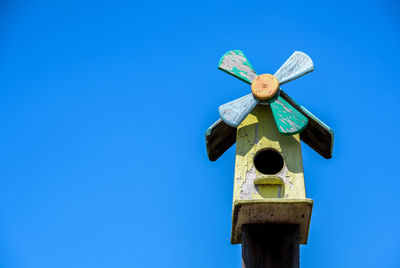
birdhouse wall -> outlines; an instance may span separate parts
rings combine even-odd
[[[269,105],[258,105],[246,118],[237,129],[237,140],[233,199],[232,232],[231,242],[235,244],[241,242],[241,228],[242,224],[266,223],[299,224],[301,243],[306,244],[313,201],[306,198],[301,149],[300,139],[299,135],[287,136],[282,135],[278,130]],[[261,157],[261,153],[266,153],[267,157]]]
[[[278,130],[269,106],[258,105],[247,117],[238,128],[237,133],[237,140],[235,170],[234,200],[247,200],[262,199],[267,197],[274,198],[306,198],[303,170],[301,147],[299,134],[291,136],[283,136]],[[284,162],[283,168],[277,173],[268,175],[264,174],[257,170],[254,164],[254,158],[257,153],[265,149],[270,149],[276,151],[281,154]],[[271,184],[261,184],[256,185],[254,181],[258,180],[262,183],[262,178],[267,183],[271,180]],[[275,181],[272,177],[278,177]],[[271,163],[265,163],[266,166]],[[270,186],[270,191],[267,190]]]

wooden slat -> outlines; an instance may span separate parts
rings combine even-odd
[[[236,142],[236,128],[230,126],[225,123],[219,118],[213,125],[208,128],[205,134],[206,140],[207,153],[210,161],[215,161],[227,150]]]

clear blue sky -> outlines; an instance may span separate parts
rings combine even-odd
[[[308,246],[301,246],[301,267],[400,267],[399,198],[400,178],[399,174],[400,90],[399,86],[400,6],[396,1],[224,1],[179,2],[167,1],[14,1],[0,2],[0,266],[5,268],[130,267],[241,267],[241,247],[230,244],[231,210],[235,148],[231,148],[217,162],[209,162],[206,155],[204,132],[218,117],[218,106],[250,92],[249,86],[216,69],[219,58],[227,50],[242,49],[258,73],[273,73],[296,49],[305,52],[314,60],[315,72],[282,87],[286,92],[332,127],[335,132],[334,158],[326,160],[303,144],[303,154],[307,194],[314,202]]]

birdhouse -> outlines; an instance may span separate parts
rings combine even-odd
[[[286,83],[312,71],[314,67],[311,58],[304,53],[296,51],[279,69],[274,75],[268,74],[257,75],[249,61],[239,49],[225,53],[219,63],[219,69],[249,84],[251,92],[243,97],[220,106],[219,109],[220,119],[211,126],[206,132],[206,141],[208,157],[213,161],[217,159],[236,142],[236,159],[235,164],[231,240],[232,244],[241,243],[242,225],[247,224],[294,224],[299,225],[300,235],[300,243],[306,244],[311,216],[313,200],[306,197],[301,148],[301,140],[307,144],[325,158],[332,158],[333,134],[331,129],[302,106],[293,101],[280,87]]]

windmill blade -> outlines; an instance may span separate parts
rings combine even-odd
[[[214,123],[214,124],[207,129],[205,133],[207,153],[209,160],[214,161],[216,160],[227,150],[236,142],[236,135],[237,129],[228,125],[220,118]]]
[[[310,72],[314,69],[313,63],[310,57],[306,54],[302,52],[295,51],[283,65],[279,69],[274,75],[279,81],[279,84],[282,85],[288,82],[298,78]]]
[[[224,104],[219,107],[219,113],[222,120],[227,124],[232,127],[237,127],[255,107],[259,101],[253,97],[251,93],[228,103]]]
[[[291,105],[280,96],[279,95],[278,99],[271,103],[270,106],[276,123],[279,131],[283,135],[293,135],[302,132],[306,127],[308,123],[307,118],[303,114],[298,111]]]
[[[254,69],[241,50],[233,50],[226,53],[222,56],[218,65],[218,69],[219,69],[245,82],[251,84],[257,75]]]

